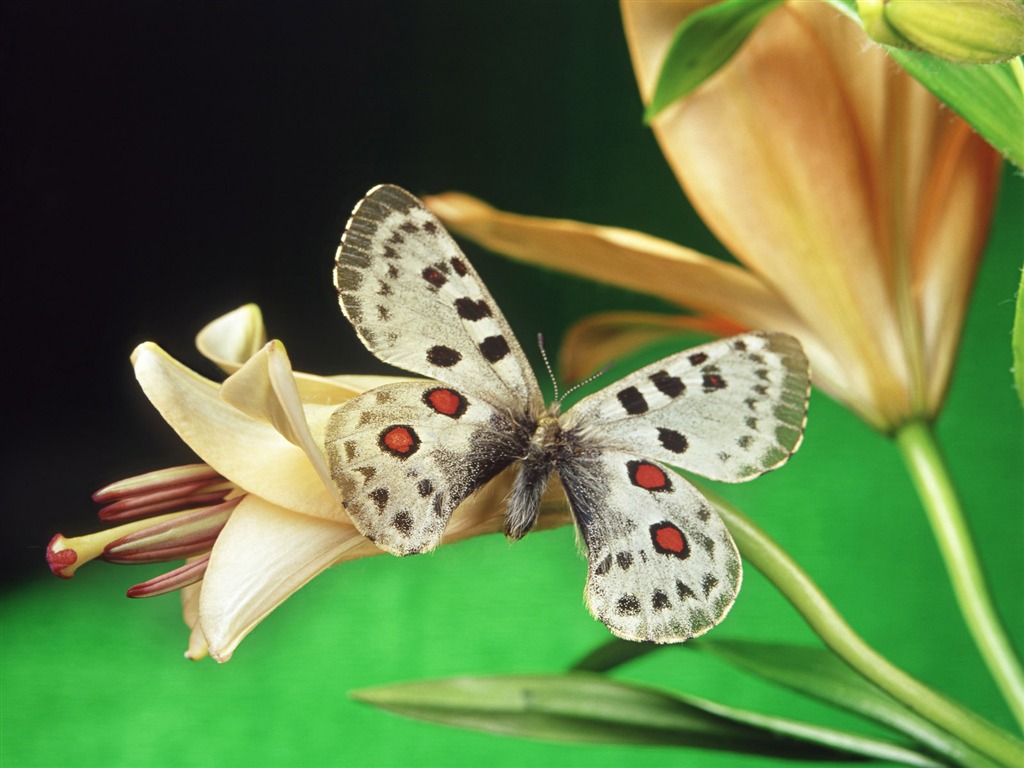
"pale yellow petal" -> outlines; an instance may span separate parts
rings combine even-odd
[[[652,294],[680,305],[711,314],[727,314],[746,326],[793,332],[796,319],[793,313],[766,284],[746,270],[661,239],[626,229],[585,224],[573,221],[518,215],[500,211],[468,195],[452,192],[425,198],[425,202],[449,228],[495,251],[529,263],[565,271],[591,279]]]
[[[263,619],[297,590],[326,568],[345,559],[378,554],[379,550],[350,526],[290,511],[254,496],[248,496],[237,508],[217,540],[202,584],[199,613],[200,626],[208,644],[211,656],[222,662],[228,660],[241,640]]]
[[[559,367],[562,380],[567,383],[579,381],[605,365],[648,344],[686,333],[696,333],[717,336],[729,336],[749,329],[725,319],[700,315],[692,316],[622,311],[591,315],[572,326],[564,338],[559,351]]]
[[[333,481],[321,446],[323,441],[315,441],[310,431],[299,393],[284,346],[278,341],[270,341],[222,384],[220,397],[254,419],[271,424],[284,438],[301,449],[329,492],[340,506],[342,500],[337,486]]]
[[[184,621],[189,630],[188,646],[184,655],[188,660],[197,661],[209,656],[209,650],[199,624],[199,603],[202,585],[202,580],[184,587],[180,590],[182,603]]]
[[[407,377],[378,376],[368,375],[339,375],[322,377],[298,372],[293,373],[303,403],[325,405],[338,405],[347,401],[353,397],[371,389],[400,381],[411,380]]]
[[[178,363],[155,344],[146,342],[137,348],[132,357],[136,376],[144,392],[166,421],[201,459],[245,491],[257,494],[287,508],[322,517],[347,521],[347,517],[322,481],[304,452],[288,441],[269,423],[253,419],[220,398],[218,386]]]
[[[216,364],[228,374],[234,373],[239,368],[266,343],[266,334],[260,308],[255,304],[247,304],[228,313],[207,324],[196,336],[196,345],[201,354]]]

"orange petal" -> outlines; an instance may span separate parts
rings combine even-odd
[[[450,192],[425,198],[424,202],[451,229],[495,251],[529,263],[565,271],[591,279],[655,295],[677,304],[712,314],[728,314],[741,324],[751,327],[797,332],[793,313],[763,281],[741,268],[658,238],[626,229],[585,224],[573,221],[518,215],[500,211],[475,198],[461,193]]]
[[[665,111],[655,123],[655,132],[673,170],[704,220],[733,253],[775,288],[816,332],[833,357],[841,362],[848,385],[837,394],[873,423],[896,421],[915,410],[914,385],[922,354],[908,328],[898,273],[909,258],[910,230],[921,184],[932,161],[931,133],[937,122],[952,119],[922,87],[891,64],[877,46],[869,46],[859,26],[824,3],[787,4],[768,15],[729,64],[686,99]],[[642,90],[650,88],[653,37],[636,32],[629,42]],[[652,12],[649,5],[626,3],[627,30],[645,30]]]
[[[912,247],[913,294],[916,300],[922,331],[926,409],[929,415],[935,415],[941,406],[954,362],[967,303],[993,214],[1001,164],[1000,156],[962,121],[958,119],[944,121],[937,140],[936,159],[925,182]]]

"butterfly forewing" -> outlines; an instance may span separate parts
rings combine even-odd
[[[732,482],[747,480],[784,463],[801,442],[809,390],[808,364],[799,342],[788,335],[776,333],[751,333],[715,341],[666,358],[641,369],[577,403],[566,415],[566,425],[577,427],[595,443],[618,449],[640,450],[647,458],[660,460],[711,479]]]
[[[662,643],[680,642],[706,632],[723,618],[734,601],[741,582],[741,567],[737,550],[725,526],[707,502],[688,482],[662,465],[629,452],[599,450],[585,453],[559,467],[560,475],[588,553],[589,569],[585,595],[589,610],[621,638]]]
[[[408,381],[384,386],[355,397],[331,416],[326,433],[326,449],[332,476],[344,497],[346,510],[360,531],[387,552],[402,555],[431,550],[439,544],[452,513],[460,502],[510,464],[516,451],[505,415],[489,404],[439,382]]]
[[[542,402],[538,384],[518,343],[485,286],[443,226],[414,196],[396,186],[382,185],[372,189],[354,210],[336,256],[335,283],[342,308],[368,349],[380,359],[408,371],[438,379],[497,404],[518,406],[523,410],[541,408]]]

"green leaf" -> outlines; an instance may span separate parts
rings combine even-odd
[[[1011,342],[1014,374],[1016,386],[1020,400],[1024,406],[1024,270],[1022,270],[1021,282],[1017,294],[1016,309]]]
[[[613,638],[599,646],[579,660],[572,666],[571,671],[578,672],[604,672],[665,647],[661,645],[628,641],[617,638]]]
[[[991,762],[899,702],[856,673],[827,649],[786,644],[729,639],[705,638],[687,645],[692,648],[712,654],[731,664],[772,682],[863,716],[910,737],[936,754],[964,766],[994,766]]]
[[[782,0],[724,0],[694,13],[685,19],[678,28],[661,69],[652,100],[645,113],[645,121],[649,122],[666,107],[691,92],[712,75],[732,57],[763,17],[772,10],[782,4]]]
[[[676,695],[587,673],[571,673],[567,675],[471,677],[385,686],[352,692],[355,699],[398,714],[427,721],[510,736],[578,743],[691,747],[797,759],[836,760],[846,761],[868,757],[921,766],[941,765],[925,755],[891,743],[854,734],[727,707],[694,697]]]

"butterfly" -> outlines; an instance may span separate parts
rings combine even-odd
[[[475,270],[436,217],[413,195],[394,185],[375,186],[354,209],[336,255],[335,282],[341,308],[368,349],[382,361],[429,378],[386,385],[354,397],[330,416],[325,443],[331,474],[359,531],[383,550],[400,556],[428,551],[440,544],[452,513],[463,500],[511,465],[518,465],[506,503],[505,534],[511,540],[522,538],[534,526],[549,478],[557,472],[589,561],[585,595],[590,612],[620,638],[661,643],[680,642],[706,632],[723,618],[733,604],[741,582],[741,560],[727,528],[706,499],[666,463],[719,481],[745,481],[783,464],[801,443],[809,389],[809,366],[798,340],[785,334],[755,332],[719,340],[661,359],[586,397],[561,414],[559,401],[546,406],[535,376],[511,329]]]

